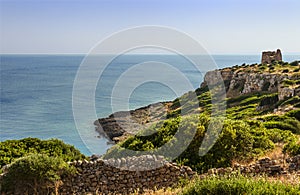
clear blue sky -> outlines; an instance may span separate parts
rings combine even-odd
[[[188,34],[200,42],[211,53],[259,53],[263,50],[280,48],[286,53],[300,53],[300,0],[175,0],[79,0],[75,1],[69,0],[0,0],[1,22],[0,53],[86,53],[101,40],[113,33],[122,29],[142,25],[161,25],[175,28]]]

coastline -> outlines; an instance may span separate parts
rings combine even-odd
[[[216,84],[220,82],[216,80],[216,74],[220,74],[222,77],[225,85],[227,98],[234,98],[243,95],[259,93],[278,93],[277,101],[283,100],[286,98],[296,96],[300,96],[300,88],[296,86],[293,87],[282,84],[283,80],[295,80],[300,79],[300,74],[283,74],[280,72],[263,72],[257,71],[263,64],[253,64],[251,65],[247,65],[227,67],[217,70],[213,70],[206,73],[204,77],[204,81],[201,84],[195,91],[199,95],[207,91],[207,83]],[[178,114],[182,106],[180,103],[190,103],[187,101],[183,101],[179,103],[179,99],[184,99],[185,96],[188,96],[189,92],[188,92],[172,101],[155,103],[133,110],[116,112],[105,118],[99,118],[94,123],[96,131],[98,132],[100,137],[104,137],[109,139],[108,144],[114,144],[124,140],[129,136],[133,135],[159,121],[167,118],[174,113]],[[269,107],[267,106],[262,106],[257,108],[259,111]],[[274,109],[274,113],[276,113],[278,109]],[[196,110],[191,110],[192,114]],[[284,61],[282,65],[284,69]],[[211,103],[207,102],[205,103],[209,104]]]
[[[124,140],[129,136],[135,134],[142,129],[150,126],[154,123],[164,119],[166,119],[166,114],[169,109],[170,102],[160,102],[151,104],[144,107],[138,108],[134,110],[126,111],[122,111],[116,112],[112,114],[105,118],[100,118],[94,121],[95,129],[99,134],[100,137],[104,137],[109,139],[108,143],[117,143]]]

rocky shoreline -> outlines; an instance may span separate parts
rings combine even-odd
[[[101,118],[95,121],[94,123],[96,131],[101,135],[99,136],[109,139],[109,143],[116,143],[125,139],[129,136],[135,134],[142,129],[148,127],[155,122],[165,119],[168,109],[170,102],[158,102],[160,103],[151,104],[147,106],[133,110],[127,111],[122,111],[114,113],[110,115],[106,118]]]

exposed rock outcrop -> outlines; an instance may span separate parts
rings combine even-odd
[[[168,110],[168,105],[167,101],[162,103],[158,103],[149,105],[148,106],[129,111],[122,111],[111,114],[109,117],[99,119],[94,122],[94,125],[96,125],[96,130],[103,136],[113,141],[114,142],[118,142],[125,139],[128,135],[135,134],[139,131],[151,125],[152,123],[166,118],[167,108]]]
[[[224,82],[226,89],[227,93],[227,97],[237,97],[235,96],[256,92],[271,92],[275,93],[278,92],[279,100],[283,100],[287,97],[291,97],[299,94],[299,86],[285,86],[281,84],[286,80],[296,80],[300,79],[300,74],[290,75],[286,74],[258,73],[250,73],[235,71],[237,72],[226,70],[219,70],[222,76],[223,80],[224,81],[216,80],[214,75],[216,74],[217,70],[213,71],[207,72],[204,78],[204,83],[200,86],[205,87],[208,80],[211,84],[220,82]]]

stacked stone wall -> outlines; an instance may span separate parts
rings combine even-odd
[[[74,176],[63,179],[63,185],[60,189],[60,194],[84,194],[88,193],[97,194],[129,194],[135,192],[143,192],[149,190],[161,189],[161,188],[173,186],[182,178],[191,179],[195,173],[188,167],[184,166],[178,166],[177,164],[168,162],[159,156],[146,155],[146,156],[122,158],[120,159],[115,159],[103,160],[99,158],[92,161],[76,161],[69,164],[74,165],[79,172]]]

